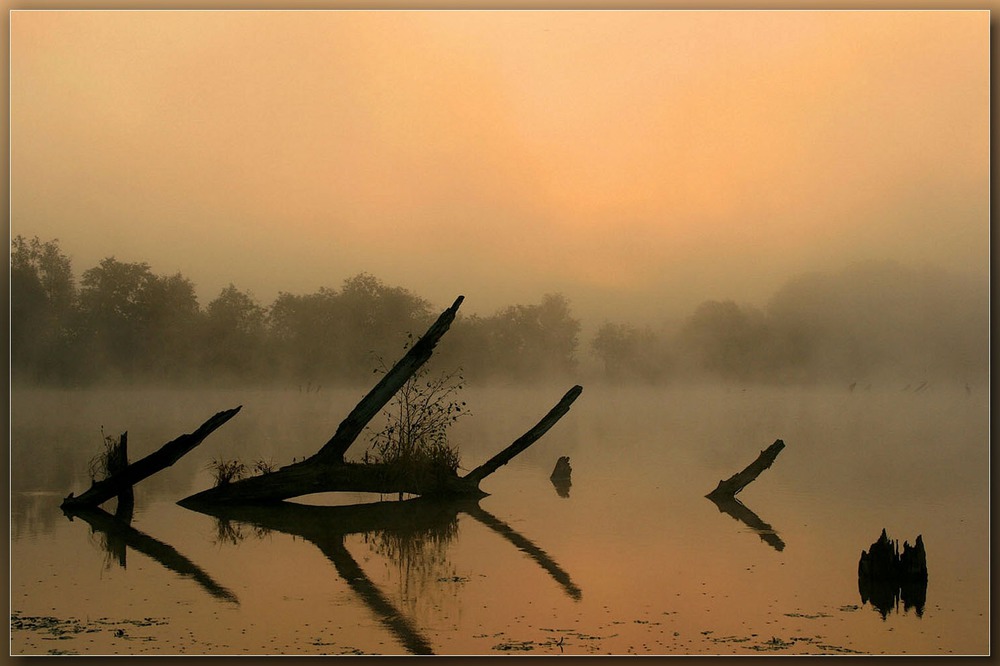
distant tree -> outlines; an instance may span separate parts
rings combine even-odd
[[[13,375],[33,380],[53,380],[63,378],[70,374],[72,364],[73,324],[77,295],[70,259],[60,251],[57,239],[42,243],[37,236],[29,240],[19,235],[11,240],[10,273],[10,298],[11,370]]]
[[[374,359],[378,358],[391,358],[408,334],[419,334],[430,322],[432,317],[429,302],[400,287],[390,287],[368,273],[361,273],[344,280],[338,300],[339,314],[337,321],[340,339],[350,347],[342,365],[343,372],[350,376],[361,378],[369,373]]]
[[[190,367],[199,311],[193,284],[180,274],[168,277],[155,277],[147,263],[124,263],[110,256],[82,274],[80,295],[81,319],[85,339],[89,341],[96,372],[114,370],[127,378],[137,378],[144,375],[173,376]]]
[[[280,372],[289,377],[299,380],[311,380],[335,376],[339,369],[343,352],[342,341],[337,334],[337,292],[322,287],[317,293],[306,295],[297,295],[281,292],[268,309],[267,316],[270,343]]]
[[[662,379],[668,374],[671,365],[664,342],[649,329],[640,329],[632,325],[605,322],[598,330],[591,342],[591,351],[602,361],[606,378],[614,380],[641,380],[647,382],[654,382]]]
[[[239,291],[231,282],[216,298],[208,304],[205,316],[205,336],[203,341],[205,365],[214,374],[220,372],[233,378],[247,379],[259,374],[266,368],[265,357],[266,311],[253,297],[250,292]]]
[[[490,348],[495,371],[515,379],[535,379],[556,374],[564,374],[575,369],[580,322],[571,315],[568,299],[560,294],[546,294],[539,305],[514,305],[503,308],[486,322],[491,340]]]
[[[148,291],[145,295],[146,317],[145,367],[157,378],[175,378],[183,376],[195,370],[201,353],[197,347],[203,314],[200,310],[194,284],[178,272],[170,276],[156,276],[148,286]]]
[[[752,379],[761,377],[761,372],[766,364],[764,350],[768,348],[768,331],[762,312],[751,308],[742,308],[732,301],[707,301],[699,305],[683,325],[679,335],[678,344],[685,353],[692,355],[697,367],[713,375],[731,379]]]

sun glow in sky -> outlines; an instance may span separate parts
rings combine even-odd
[[[17,11],[11,17],[11,233],[59,240],[78,274],[106,256],[149,263],[160,275],[181,272],[196,283],[203,306],[231,281],[266,304],[280,291],[307,294],[364,270],[442,305],[464,292],[470,312],[490,313],[504,304],[537,302],[543,293],[562,291],[582,317],[654,322],[668,314],[684,314],[702,300],[728,298],[760,304],[787,279],[806,270],[838,270],[855,261],[877,258],[987,273],[989,260],[989,13],[984,11],[731,11],[129,11]]]

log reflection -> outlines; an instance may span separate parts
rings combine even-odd
[[[397,563],[402,571],[427,573],[435,565],[424,560],[429,557],[443,559],[443,547],[457,536],[458,515],[463,512],[502,536],[540,565],[575,599],[580,599],[581,591],[552,558],[528,539],[488,512],[479,507],[477,498],[446,499],[424,498],[345,506],[319,506],[280,502],[257,505],[226,505],[190,502],[190,498],[180,503],[185,507],[214,517],[221,521],[237,521],[261,529],[270,530],[300,537],[313,543],[333,564],[338,573],[365,604],[410,653],[432,654],[431,646],[412,621],[399,610],[366,574],[345,546],[345,537],[358,533],[381,554]]]
[[[759,538],[779,552],[786,547],[771,525],[762,520],[759,516],[734,497],[722,497],[708,496],[721,512],[746,525],[758,534]]]
[[[105,549],[124,569],[126,562],[125,554],[127,547],[146,555],[166,568],[182,576],[191,578],[214,597],[228,602],[239,603],[235,594],[216,582],[202,569],[171,546],[144,533],[97,507],[75,507],[64,511],[69,519],[79,518],[86,522],[94,532],[102,535],[105,540]]]
[[[583,596],[579,587],[574,584],[567,573],[544,551],[508,525],[480,507],[477,503],[463,510],[469,515],[476,520],[499,534],[541,566],[556,580],[573,599],[578,600]]]

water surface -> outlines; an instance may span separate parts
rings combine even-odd
[[[70,391],[13,390],[11,409],[11,654],[532,654],[987,654],[989,650],[989,496],[988,395],[943,385],[915,394],[893,385],[869,389],[647,388],[587,386],[567,416],[541,440],[481,484],[490,495],[479,501],[435,503],[356,495],[304,497],[287,507],[213,515],[183,509],[175,501],[212,485],[205,464],[213,458],[271,459],[280,465],[313,453],[324,443],[365,390],[110,390]],[[131,460],[196,427],[215,412],[238,405],[244,410],[181,461],[137,486],[134,516],[127,526],[113,520],[114,501],[101,513],[67,519],[58,508],[63,496],[88,487],[87,460],[101,448],[101,433],[128,431]],[[532,426],[570,386],[469,388],[465,395],[474,413],[453,432],[467,470],[484,461]],[[922,608],[902,602],[882,610],[862,601],[857,580],[858,559],[884,529],[900,542],[922,536],[927,549],[929,579]],[[773,465],[739,495],[742,505],[721,508],[703,496],[779,437],[787,444]],[[572,485],[558,488],[548,477],[563,454],[572,460]],[[384,503],[351,510],[341,505],[382,499]],[[349,452],[361,456],[361,440]]]

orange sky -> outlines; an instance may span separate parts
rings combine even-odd
[[[544,292],[562,291],[583,317],[656,321],[665,314],[684,314],[705,298],[731,298],[760,305],[787,278],[804,270],[837,270],[856,260],[881,259],[987,272],[989,260],[989,15],[986,11],[772,12],[591,11],[69,12],[15,12],[11,17],[11,233],[59,239],[78,274],[107,256],[150,263],[155,273],[182,272],[196,283],[203,306],[231,281],[268,304],[279,290],[305,294],[364,270],[444,305],[463,292],[470,312],[488,313],[505,304],[537,302]]]

